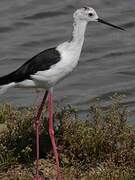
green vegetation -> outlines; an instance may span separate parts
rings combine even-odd
[[[128,113],[126,108],[121,105],[121,97],[115,96],[112,99],[112,104],[107,108],[102,108],[99,102],[96,102],[93,106],[89,108],[88,116],[83,120],[79,118],[75,110],[71,107],[65,108],[60,111],[55,113],[54,117],[56,134],[56,139],[61,160],[61,164],[63,175],[63,179],[68,180],[73,180],[77,179],[86,180],[130,180],[135,179],[135,128],[127,122]],[[23,108],[17,109],[7,104],[0,106],[0,120],[1,124],[4,123],[4,129],[2,125],[0,132],[0,179],[4,180],[32,180],[35,172],[34,168],[35,146],[35,134],[33,125],[35,113],[37,108]],[[56,178],[55,166],[48,130],[46,107],[45,108],[41,120],[42,121],[41,132],[41,140],[40,144],[41,148],[40,153],[40,169],[41,175],[44,179],[48,177],[52,180]]]

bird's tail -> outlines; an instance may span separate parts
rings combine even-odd
[[[8,89],[15,86],[15,82],[13,82],[12,74],[8,74],[8,75],[0,77],[0,95],[4,94]]]
[[[8,89],[15,86],[15,83],[14,82],[4,85],[0,86],[0,95],[4,94]]]

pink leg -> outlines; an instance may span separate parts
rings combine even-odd
[[[53,122],[53,90],[51,89],[48,93],[48,101],[49,115],[49,133],[51,140],[52,145],[54,154],[56,160],[57,172],[57,178],[58,180],[62,180],[60,167],[59,165],[59,161],[57,149],[55,141],[54,131]]]
[[[35,123],[36,133],[36,177],[35,175],[34,180],[41,180],[41,177],[39,175],[39,140],[40,126],[40,117],[45,103],[46,97],[47,99],[48,91],[46,91],[40,106],[38,110],[37,115],[35,119]]]

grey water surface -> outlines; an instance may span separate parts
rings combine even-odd
[[[125,32],[100,24],[96,22],[89,23],[85,37],[85,42],[78,67],[63,81],[58,84],[55,88],[55,100],[60,102],[61,107],[62,105],[71,104],[79,108],[82,113],[93,103],[96,97],[102,98],[101,99],[103,106],[109,105],[110,101],[110,96],[116,92],[127,95],[126,96],[123,101],[124,105],[128,105],[130,111],[135,112],[135,0],[118,0],[116,1],[108,0],[101,1],[95,0],[86,1],[68,0],[13,0],[1,0],[0,3],[0,76],[4,75],[14,70],[37,53],[50,47],[53,47],[66,40],[70,39],[72,30],[72,15],[75,9],[82,6],[86,6],[88,4],[96,9],[100,17],[114,24],[119,25],[125,28]],[[12,89],[0,97],[0,102],[10,102],[18,106],[28,106],[34,104],[39,103],[38,96],[41,100],[41,95],[33,90]]]

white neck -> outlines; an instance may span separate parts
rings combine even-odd
[[[85,21],[80,20],[76,19],[78,20],[75,19],[73,26],[74,27],[73,31],[73,35],[72,33],[73,37],[71,42],[78,43],[76,44],[80,43],[80,45],[83,45],[85,32],[87,24],[87,22]]]
[[[81,52],[84,40],[84,36],[87,24],[87,23],[88,22],[84,21],[78,19],[75,19],[73,26],[74,30],[73,28],[72,38],[70,42],[68,41],[65,42],[61,44],[57,47],[57,50],[62,54],[64,52],[66,52],[68,55],[67,54],[68,60],[69,62],[69,58],[68,56],[70,56],[70,59],[73,60],[74,63],[77,63],[79,59]]]

